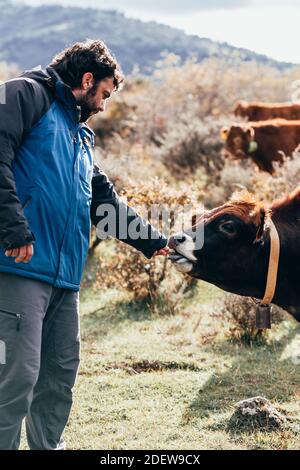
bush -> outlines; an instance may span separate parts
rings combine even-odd
[[[286,157],[285,158],[283,165],[275,164],[275,172],[274,176],[260,174],[254,183],[255,190],[261,198],[271,202],[275,199],[283,197],[295,189],[299,185],[300,177],[300,148],[293,153],[292,158]]]
[[[249,345],[254,344],[264,343],[267,336],[267,330],[258,330],[255,325],[256,311],[257,306],[251,298],[247,297],[243,297],[231,294],[226,294],[221,312],[231,325],[229,331],[230,337],[243,343]],[[272,323],[279,323],[284,318],[284,311],[280,308],[274,305],[272,307]]]
[[[183,63],[176,55],[170,54],[160,63],[152,79],[144,78],[129,77],[123,91],[114,97],[105,116],[97,116],[94,120],[94,126],[100,138],[99,143],[105,134],[111,135],[120,132],[121,136],[131,142],[138,142],[144,146],[153,145],[160,146],[162,137],[179,125],[184,120],[191,122],[198,120],[202,121],[209,117],[217,119],[230,115],[237,100],[286,101],[291,99],[291,85],[298,77],[299,73],[297,69],[285,72],[281,72],[276,69],[253,62],[243,62],[230,65],[226,59],[222,60],[213,58],[197,63],[191,59]]]
[[[129,140],[135,140],[135,132],[137,125],[136,105],[130,103],[126,95],[119,94],[114,96],[106,113],[98,115],[93,121],[93,128],[96,134],[96,143],[102,147],[104,147],[109,144],[109,140],[116,134],[123,139],[131,138]]]
[[[235,161],[227,160],[218,175],[218,182],[209,182],[203,187],[204,201],[204,205],[210,208],[221,205],[229,199],[234,191],[238,190],[245,189],[254,194],[258,201],[263,201],[268,204],[272,203],[274,200],[282,197],[288,194],[292,191],[299,185],[300,177],[300,150],[296,150],[291,158],[286,157],[282,165],[275,163],[275,175],[270,175],[267,173],[258,171],[250,160],[246,160],[243,164]]]
[[[120,191],[125,187],[133,186],[138,181],[140,184],[147,183],[151,178],[158,177],[172,183],[169,172],[162,162],[158,159],[154,157],[152,147],[143,146],[137,143],[132,144],[128,140],[122,139],[118,134],[111,139],[105,149],[96,148],[95,159],[103,170],[107,173],[109,177],[115,185],[117,190]]]
[[[183,120],[177,124],[167,132],[161,142],[161,146],[157,153],[171,173],[177,178],[181,179],[194,173],[197,168],[201,168],[209,178],[214,177],[219,174],[224,166],[225,161],[221,153],[223,146],[220,136],[220,130],[224,124],[224,120],[209,118],[203,120],[195,119],[189,119],[186,115]]]
[[[135,301],[146,300],[153,312],[175,313],[179,306],[179,301],[183,292],[193,284],[193,279],[187,276],[183,279],[173,268],[169,270],[169,261],[165,258],[156,258],[149,261],[141,254],[134,249],[121,243],[117,243],[115,247],[115,254],[108,259],[99,258],[99,267],[97,275],[96,287],[112,287],[117,285],[131,293]],[[170,189],[166,183],[158,179],[154,179],[143,185],[134,185],[123,190],[121,196],[126,197],[128,204],[138,210],[151,221],[151,217],[147,210],[153,205],[160,205],[161,209],[167,208],[171,213],[169,221],[171,231],[175,230],[175,219],[174,215],[178,208],[187,205],[191,208],[197,205],[196,195],[191,197],[189,188],[183,185],[178,189]],[[164,226],[157,227],[164,232]]]
[[[0,62],[0,83],[13,78],[17,77],[21,72],[17,65],[13,64],[9,64],[5,62]]]

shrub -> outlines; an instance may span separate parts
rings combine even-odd
[[[280,198],[292,191],[299,185],[300,177],[300,148],[293,153],[292,158],[286,157],[283,165],[275,164],[275,172],[274,176],[260,174],[255,181],[254,184],[255,191],[259,194],[260,197],[268,201],[272,201],[275,199]]]
[[[267,173],[258,171],[250,160],[241,163],[235,161],[227,160],[218,175],[218,182],[209,182],[203,187],[204,201],[204,205],[210,208],[220,205],[229,199],[233,192],[240,189],[246,189],[254,194],[257,200],[264,201],[269,204],[276,199],[282,197],[292,191],[299,185],[300,177],[300,150],[296,150],[291,158],[286,157],[282,165],[275,163],[275,175],[270,175]]]
[[[93,121],[93,128],[96,134],[96,143],[102,147],[104,147],[109,144],[109,140],[116,134],[123,139],[129,138],[134,141],[137,124],[136,105],[130,103],[126,95],[119,94],[113,97],[106,113],[98,116]]]
[[[194,173],[197,168],[201,168],[206,173],[207,177],[213,177],[221,171],[225,162],[221,154],[223,144],[220,138],[220,129],[224,124],[224,120],[217,120],[210,117],[203,120],[190,118],[186,116],[166,133],[164,137],[161,141],[161,146],[157,153],[171,173],[177,178],[181,179]]]
[[[21,72],[17,65],[13,64],[9,64],[5,62],[0,62],[0,83],[10,79],[18,76]]]
[[[296,69],[285,72],[281,72],[276,69],[253,62],[229,64],[227,60],[211,58],[197,64],[192,58],[183,63],[172,53],[161,61],[152,79],[131,77],[127,81],[125,88],[120,94],[115,96],[105,116],[97,116],[94,120],[94,125],[101,138],[106,133],[111,134],[119,131],[123,138],[146,145],[160,146],[162,138],[185,119],[190,121],[201,120],[211,117],[217,119],[230,115],[237,100],[286,101],[291,99],[291,85],[298,77],[299,73]]]
[[[258,330],[255,325],[256,311],[257,306],[251,298],[247,297],[243,297],[231,294],[226,294],[221,312],[231,325],[229,331],[230,337],[243,343],[249,345],[253,343],[259,344],[260,343],[264,343],[267,335],[266,330]],[[276,306],[272,306],[272,323],[278,323],[284,318],[284,311],[280,308]]]
[[[97,275],[96,287],[112,287],[117,285],[130,292],[134,300],[147,300],[153,312],[157,311],[170,312],[176,313],[181,295],[193,282],[191,278],[180,275],[173,269],[169,269],[169,261],[165,258],[154,258],[149,261],[141,254],[132,248],[121,243],[117,243],[115,247],[115,254],[108,259],[99,258],[99,267]],[[159,179],[154,179],[143,185],[133,185],[122,192],[122,197],[126,196],[129,205],[134,207],[145,216],[151,205],[161,205],[171,210],[171,216],[169,220],[171,230],[173,230],[175,222],[173,215],[179,206],[189,205],[191,208],[196,206],[197,202],[196,196],[191,197],[189,188],[183,186],[179,189],[170,189],[168,185]]]

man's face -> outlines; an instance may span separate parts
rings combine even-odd
[[[81,122],[85,122],[92,116],[100,112],[104,112],[106,107],[107,100],[108,100],[115,89],[113,78],[107,78],[95,84],[95,83],[92,77],[90,81],[84,81],[85,77],[84,76],[82,88],[74,94],[77,102],[81,107]]]

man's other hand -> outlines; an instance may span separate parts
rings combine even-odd
[[[159,250],[155,252],[153,256],[155,257],[158,256],[167,256],[169,254],[170,250],[170,249],[167,245],[166,247]]]
[[[32,259],[34,253],[33,244],[29,244],[18,248],[10,249],[6,250],[5,253],[6,256],[16,258],[14,262],[18,263],[22,262],[27,263]]]

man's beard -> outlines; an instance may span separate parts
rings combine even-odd
[[[85,94],[87,95],[81,96],[78,100],[77,98],[77,103],[81,108],[81,113],[80,122],[84,122],[88,120],[92,115],[97,114],[100,110],[100,109],[96,107],[95,101],[95,97],[97,90],[97,85],[95,85]]]

